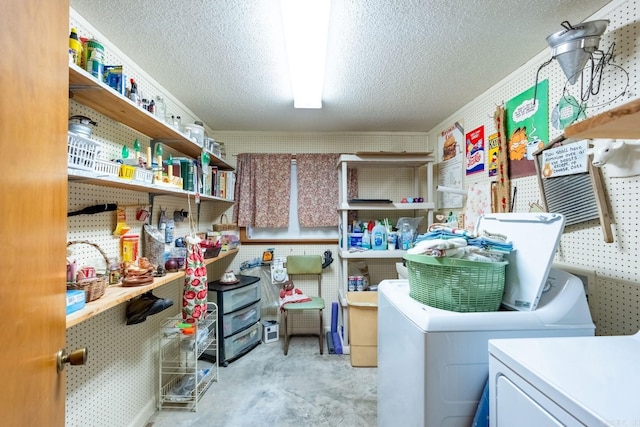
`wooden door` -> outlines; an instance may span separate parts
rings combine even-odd
[[[0,377],[0,424],[8,426],[64,426],[65,406],[65,376],[56,372],[56,352],[65,346],[66,214],[67,204],[66,133],[68,113],[68,53],[69,1],[3,0],[0,4],[0,282],[0,311],[4,323],[0,330],[1,360]]]

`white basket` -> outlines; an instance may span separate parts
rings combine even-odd
[[[119,163],[97,159],[94,163],[94,169],[98,175],[102,175],[113,176],[117,177],[119,173],[120,165]]]
[[[68,131],[68,167],[70,168],[88,170],[94,170],[94,164],[100,143],[78,135]]]
[[[139,182],[150,185],[153,183],[153,173],[152,171],[140,168],[135,168],[134,178],[133,179]]]

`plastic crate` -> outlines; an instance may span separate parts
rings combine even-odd
[[[146,184],[151,185],[153,182],[153,173],[152,171],[137,167],[135,170],[133,179],[136,181]]]
[[[126,165],[120,165],[119,174],[118,176],[123,179],[130,180],[132,180],[134,176],[135,170],[136,168],[132,166]]]
[[[120,164],[114,162],[102,160],[95,160],[94,165],[94,169],[98,175],[119,176]]]
[[[68,167],[73,169],[94,170],[94,164],[99,147],[99,143],[71,132],[68,132]]]
[[[411,297],[421,303],[440,309],[459,312],[483,312],[498,311],[504,293],[506,261],[489,263],[465,260],[446,257],[438,258],[426,255],[406,254],[404,258],[406,262]]]

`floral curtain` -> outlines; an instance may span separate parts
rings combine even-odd
[[[291,154],[269,154],[246,153],[238,155],[236,168],[237,178],[235,192],[234,221],[241,227],[250,226],[268,228],[287,228],[289,223],[289,213],[291,177]]]
[[[339,218],[336,209],[339,199],[339,186],[337,162],[339,154],[300,154],[296,155],[297,168],[298,202],[298,219],[301,227],[317,227],[338,226]]]

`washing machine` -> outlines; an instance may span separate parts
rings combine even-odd
[[[575,337],[563,338],[499,339],[489,341],[489,382],[490,422],[492,427],[589,426],[631,426],[640,424],[640,407],[638,403],[637,387],[640,382],[640,333],[630,336]]]
[[[564,224],[564,218],[555,214],[493,214],[479,221],[477,229],[506,234],[512,241],[515,249],[508,258],[503,309],[494,312],[462,313],[443,310],[421,304],[409,296],[409,280],[385,280],[379,284],[378,313],[378,371],[377,375],[378,425],[382,427],[391,426],[462,426],[467,427],[471,424],[488,376],[488,340],[501,338],[593,336],[595,329],[589,310],[582,282],[576,277],[566,272],[550,268]]]

